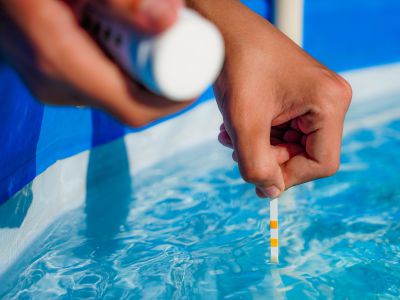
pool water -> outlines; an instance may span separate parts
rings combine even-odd
[[[98,148],[91,153],[85,206],[69,213],[52,225],[3,279],[0,288],[1,299],[193,299],[397,299],[400,295],[400,115],[390,104],[395,105],[396,101],[385,101],[386,105],[378,104],[364,105],[351,112],[344,141],[341,170],[336,176],[300,186],[288,191],[280,201],[280,226],[281,262],[276,266],[269,262],[268,224],[269,208],[267,200],[257,198],[252,187],[241,180],[237,167],[230,159],[230,152],[213,141],[172,157],[132,179],[128,175],[129,167],[123,142],[117,142],[108,147]]]

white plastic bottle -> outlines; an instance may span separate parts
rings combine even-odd
[[[221,70],[224,59],[224,44],[222,36],[216,26],[192,10],[185,8],[181,9],[176,22],[168,29],[160,34],[153,36],[148,36],[137,32],[131,27],[121,21],[115,20],[105,8],[94,3],[90,3],[82,8],[80,14],[82,26],[90,32],[106,51],[126,72],[153,92],[175,101],[182,101],[198,97],[208,86],[214,82]]]

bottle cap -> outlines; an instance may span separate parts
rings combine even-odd
[[[153,78],[157,86],[159,93],[172,100],[179,101],[188,100],[197,97],[211,84],[215,81],[221,70],[224,60],[224,43],[222,35],[214,24],[202,17],[197,13],[188,9],[182,9],[176,23],[170,28],[156,38],[154,45],[152,63],[152,68]]]

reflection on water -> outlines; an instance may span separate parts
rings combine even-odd
[[[110,256],[119,246],[119,242],[116,237],[126,222],[129,213],[129,209],[132,199],[131,179],[129,175],[129,165],[125,145],[122,138],[113,143],[111,147],[100,147],[90,153],[87,180],[87,190],[86,203],[84,211],[86,217],[85,222],[86,227],[85,234],[88,244],[92,247],[93,255],[100,259],[104,256]]]
[[[32,184],[29,184],[21,190],[12,198],[8,201],[0,206],[0,228],[19,228],[22,224],[32,203],[33,194],[32,191]]]
[[[389,299],[400,296],[400,193],[399,176],[400,120],[373,128],[352,131],[345,139],[341,170],[337,176],[304,185],[290,191],[280,200],[281,262],[278,267],[270,265],[268,255],[268,204],[266,200],[256,198],[252,188],[241,180],[237,168],[230,160],[230,153],[215,143],[209,143],[173,157],[136,178],[134,183],[129,179],[124,144],[117,142],[109,149],[94,151],[91,158],[86,206],[70,213],[56,223],[50,236],[37,242],[38,254],[20,267],[20,276],[0,292],[0,298],[8,299],[30,297],[35,299],[54,298],[159,299],[267,299],[271,298],[304,299],[335,298],[340,299],[385,298]]]

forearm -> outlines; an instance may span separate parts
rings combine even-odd
[[[221,31],[225,38],[229,38],[233,36],[241,35],[243,33],[251,34],[250,30],[252,26],[251,23],[255,22],[254,17],[254,13],[239,1],[237,0],[186,0],[188,6],[197,11],[215,24]],[[257,22],[264,21],[261,17]]]
[[[219,26],[226,25],[226,22],[237,17],[241,13],[244,6],[240,1],[236,0],[186,0],[187,6],[197,11],[203,15],[207,18],[215,22]]]

